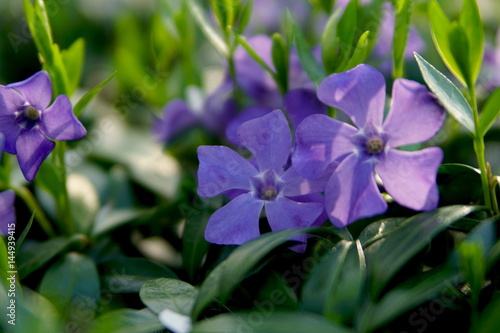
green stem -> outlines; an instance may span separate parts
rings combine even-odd
[[[55,236],[56,234],[51,224],[48,220],[43,212],[43,209],[39,205],[37,201],[27,187],[21,186],[17,186],[12,188],[17,196],[21,198],[26,204],[31,211],[34,212],[36,220],[37,220],[41,227],[48,236],[51,237]]]
[[[486,161],[485,158],[485,151],[484,136],[479,133],[479,113],[477,104],[475,87],[472,83],[469,87],[469,93],[472,106],[473,110],[473,114],[476,132],[474,139],[474,148],[479,168],[481,172],[481,180],[483,191],[485,204],[491,212],[493,208],[489,183],[489,179]]]
[[[57,164],[60,176],[62,193],[60,199],[58,202],[57,213],[58,219],[64,227],[64,229],[70,236],[75,232],[74,227],[72,219],[72,215],[69,196],[67,189],[67,173],[65,161],[65,153],[66,143],[61,141],[56,143],[55,153],[57,160]]]

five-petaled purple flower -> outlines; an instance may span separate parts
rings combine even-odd
[[[15,214],[14,205],[15,195],[12,190],[8,190],[0,193],[0,236],[8,234],[9,225],[15,224]]]
[[[298,175],[293,167],[285,169],[289,162],[292,140],[288,123],[281,110],[276,110],[264,116],[244,123],[238,129],[239,140],[254,155],[256,167],[233,150],[223,146],[201,146],[197,149],[200,163],[198,173],[198,194],[203,197],[211,197],[232,190],[238,190],[242,193],[218,210],[210,217],[205,233],[205,238],[212,243],[221,244],[242,244],[260,235],[259,220],[262,209],[264,208],[271,230],[276,231],[292,228],[308,227],[314,224],[323,210],[323,204],[313,199],[305,199],[298,196],[323,192],[325,179],[307,180]]]
[[[313,115],[305,119],[296,131],[297,148],[293,160],[293,164],[300,174],[309,178],[317,177],[331,162],[340,162],[328,181],[325,190],[325,208],[334,226],[342,227],[358,219],[383,213],[387,208],[387,203],[381,195],[376,182],[375,173],[380,177],[387,192],[401,205],[416,210],[431,210],[437,207],[439,197],[436,182],[436,174],[443,157],[442,150],[436,146],[412,152],[399,150],[394,148],[422,142],[431,138],[440,128],[444,119],[444,111],[435,98],[424,86],[416,82],[404,79],[395,80],[392,93],[392,100],[388,114],[384,121],[385,91],[385,82],[383,76],[374,68],[362,64],[349,71],[329,76],[318,87],[318,97],[324,103],[344,111],[351,119],[356,127],[347,124],[323,115]]]
[[[56,143],[48,139],[63,141],[80,139],[86,135],[86,130],[77,118],[73,114],[71,102],[66,95],[59,95],[49,108],[49,104],[52,98],[52,84],[46,71],[40,71],[26,80],[0,87],[0,131],[5,135],[5,151],[17,155],[19,164],[25,178],[30,181],[34,178],[41,164],[54,148]]]

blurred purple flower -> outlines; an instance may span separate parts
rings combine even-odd
[[[415,210],[431,210],[437,207],[439,197],[436,182],[436,173],[443,156],[441,148],[433,147],[412,152],[399,150],[394,148],[422,142],[431,138],[440,128],[444,119],[444,111],[435,98],[424,86],[416,82],[404,79],[394,80],[391,107],[384,121],[385,91],[384,77],[374,68],[362,64],[346,72],[330,75],[318,87],[318,98],[326,104],[344,111],[352,120],[355,127],[323,115],[313,115],[305,119],[296,131],[297,148],[293,158],[293,164],[300,174],[308,178],[318,177],[331,162],[341,162],[332,174],[325,189],[325,207],[333,224],[338,227],[343,227],[359,219],[383,213],[387,208],[387,203],[380,194],[375,178],[375,172],[380,177],[386,190],[399,204]]]
[[[15,195],[12,190],[8,190],[0,193],[0,236],[8,234],[9,224],[14,224],[16,219],[15,214],[14,205]]]
[[[491,45],[487,44],[485,49],[483,66],[480,78],[479,79],[480,83],[489,91],[491,91],[500,86],[500,29],[498,29],[495,42],[495,45]]]
[[[284,10],[289,10],[295,19],[300,24],[305,24],[311,13],[311,7],[305,0],[254,0],[252,11],[252,15],[246,29],[246,34],[263,33],[273,33],[279,31],[281,22],[286,11]]]
[[[236,50],[234,56],[235,63],[237,84],[241,87],[244,92],[258,103],[273,108],[281,108],[283,103],[281,93],[275,82],[266,70],[254,60],[241,45]],[[289,90],[297,89],[301,88],[314,89],[314,85],[303,69],[295,49],[292,49],[290,54],[289,67]],[[272,40],[269,36],[263,35],[257,35],[248,39],[249,44],[254,48],[256,52],[271,69],[275,70],[271,54],[272,44]],[[316,56],[320,59],[320,53],[318,47],[312,50]]]
[[[40,71],[26,80],[0,87],[0,131],[5,135],[5,151],[12,154],[16,154],[23,175],[29,181],[33,180],[41,164],[54,148],[56,143],[48,139],[63,141],[80,139],[86,135],[86,130],[78,119],[74,116],[69,98],[65,95],[59,95],[52,105],[48,107],[52,98],[52,84],[46,71]]]
[[[224,135],[227,125],[237,114],[236,104],[232,98],[232,84],[225,82],[203,101],[202,106],[198,109],[195,107],[190,107],[183,99],[175,99],[169,102],[165,107],[161,118],[155,118],[153,122],[153,134],[157,141],[163,143],[167,142],[181,132],[197,125],[201,125],[216,134]]]
[[[238,132],[239,140],[253,155],[257,167],[229,148],[222,146],[201,146],[197,149],[200,163],[198,171],[198,194],[202,197],[211,197],[231,190],[239,190],[243,193],[232,199],[229,203],[218,210],[210,217],[205,233],[205,238],[210,242],[218,244],[241,244],[260,236],[259,218],[264,207],[271,230],[276,231],[292,228],[308,227],[316,223],[323,210],[323,204],[314,198],[295,198],[302,195],[323,192],[325,179],[307,180],[298,175],[293,167],[284,169],[289,162],[292,140],[287,120],[281,110],[276,110],[264,116],[241,124]],[[302,236],[296,240],[304,240],[306,236]]]

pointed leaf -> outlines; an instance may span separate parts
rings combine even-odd
[[[164,309],[168,309],[183,315],[190,315],[196,298],[198,294],[198,290],[188,283],[174,279],[161,278],[147,281],[140,290],[140,297],[143,303],[152,311],[158,314],[162,312]]]
[[[349,61],[346,66],[341,69],[344,70],[348,70],[355,67],[363,62],[366,58],[368,54],[369,49],[369,45],[370,31],[365,31],[360,37],[358,41],[355,49]]]
[[[423,58],[419,54],[415,53],[415,57],[425,81],[429,87],[453,118],[461,124],[474,135],[475,133],[475,126],[474,124],[471,106],[463,95],[459,90],[449,79],[430,64]]]
[[[97,85],[86,93],[75,105],[73,109],[74,114],[78,117],[86,106],[94,99],[101,90],[116,74],[116,72],[115,72],[102,82]]]
[[[393,78],[403,77],[403,72],[405,53],[406,46],[408,39],[410,28],[411,17],[413,4],[413,0],[396,0],[396,11],[394,31],[393,40]]]
[[[85,47],[85,43],[83,39],[79,37],[68,49],[61,51],[62,59],[65,66],[66,71],[68,80],[68,90],[67,94],[70,98],[77,88],[78,88],[82,72],[83,66]]]
[[[140,310],[128,309],[119,309],[104,314],[95,320],[89,332],[92,333],[109,333],[113,332],[128,333],[143,333],[160,332],[164,330],[163,325],[159,322],[158,317],[147,309]]]
[[[484,49],[484,33],[478,7],[476,0],[464,0],[462,9],[460,14],[459,21],[465,32],[466,33],[469,47],[469,64],[471,79],[470,84],[474,86],[482,64]]]
[[[484,106],[480,115],[479,130],[479,135],[484,136],[488,131],[500,114],[500,87],[498,87],[489,97]]]

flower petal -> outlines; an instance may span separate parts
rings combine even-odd
[[[226,136],[229,141],[235,145],[241,145],[241,141],[240,143],[237,132],[239,127],[245,122],[254,119],[261,117],[271,112],[272,108],[267,106],[257,105],[253,105],[242,110],[242,112],[230,122],[226,128]]]
[[[351,137],[357,133],[357,129],[347,124],[334,119],[325,115],[312,115],[303,120],[296,130],[296,147],[295,152],[292,158],[292,164],[301,176],[312,179],[319,177],[328,166],[333,162],[342,158],[348,154],[354,152],[355,149],[351,141]]]
[[[390,147],[397,147],[422,142],[430,139],[438,132],[443,123],[445,115],[445,111],[437,102],[436,98],[428,91],[426,87],[414,81],[403,79],[398,79],[394,81],[391,107],[382,129],[387,133],[389,138],[387,144]]]
[[[439,195],[436,180],[437,171],[443,158],[443,153],[441,149],[437,147],[432,147],[418,151],[412,152],[390,149],[386,154],[385,158],[381,159],[376,165],[375,170],[381,178],[385,188],[395,201],[404,206],[414,210],[431,210],[436,208],[439,200]]]
[[[276,110],[262,117],[245,122],[238,128],[238,138],[243,145],[248,148],[255,158],[260,171],[270,170],[274,170],[278,173],[282,172],[284,166],[288,160],[291,150],[292,137],[288,123],[282,111]]]
[[[372,67],[368,65],[361,64],[352,69],[345,72],[330,75],[319,85],[317,94],[319,99],[324,103],[344,111],[352,120],[357,127],[362,128],[369,124],[376,127],[380,127],[382,123],[385,103],[385,80],[381,73]]]
[[[40,123],[40,127],[43,133],[48,137],[54,140],[64,141],[80,139],[86,135],[86,131],[81,122],[77,119],[73,113],[71,102],[66,95],[59,95],[51,106],[42,112],[42,115]]]
[[[321,214],[323,210],[323,205],[318,202],[298,202],[285,197],[281,196],[272,201],[265,202],[265,212],[272,231],[278,231],[295,228],[303,228],[311,226]]]
[[[37,109],[41,111],[47,108],[52,98],[52,86],[51,81],[47,72],[45,71],[40,71],[27,79],[19,82],[7,85],[7,87],[16,89],[18,91],[25,97],[29,104],[33,106]]]
[[[325,208],[333,224],[338,227],[343,227],[359,219],[374,216],[385,212],[387,208],[387,204],[381,195],[375,181],[373,163],[369,160],[359,160],[355,154],[351,154],[344,160],[340,164],[328,182],[325,192]]]
[[[297,171],[293,166],[286,170],[284,174],[281,177],[281,178],[285,185],[282,191],[283,195],[288,197],[293,196],[299,196],[314,193],[318,193],[323,192],[329,179],[337,164],[333,162],[330,167],[323,171],[323,172],[319,177],[312,179],[303,178]]]
[[[16,141],[18,137],[21,130],[19,126],[15,121],[17,117],[13,114],[9,115],[0,116],[0,132],[4,134],[4,147],[5,151],[11,154],[17,154],[16,147]]]
[[[251,181],[258,173],[254,166],[234,151],[224,146],[200,146],[198,149],[199,166],[198,173],[198,194],[203,197],[211,197],[231,189],[236,189],[251,190]]]
[[[17,156],[20,168],[27,181],[32,181],[36,174],[41,164],[54,148],[55,147],[55,143],[47,139],[39,130],[36,126],[30,130],[21,132],[16,142]]]
[[[158,142],[164,143],[168,141],[177,134],[182,131],[195,124],[198,120],[196,116],[192,113],[185,102],[180,99],[174,99],[167,104],[164,109],[163,114],[161,119],[156,118],[153,123],[153,135]]]
[[[259,225],[259,217],[264,204],[263,201],[255,199],[252,193],[247,193],[239,196],[215,212],[209,219],[205,232],[205,237],[207,241],[217,244],[234,244],[238,245],[260,236]]]
[[[327,110],[326,106],[318,100],[317,96],[313,90],[305,89],[295,89],[287,92],[284,99],[284,104],[289,117],[294,129],[307,117],[314,114],[326,114]]]
[[[21,95],[13,89],[4,86],[0,86],[0,117],[7,115],[12,115],[22,107],[26,104],[26,99]]]
[[[0,193],[0,236],[8,234],[8,224],[15,223],[16,218],[15,213],[14,205],[15,195],[12,190],[8,190]]]
[[[207,97],[204,103],[203,108],[199,113],[199,117],[204,125],[213,132],[219,134],[224,134],[227,125],[238,113],[237,105],[234,99],[232,98],[234,89],[232,82],[225,82],[218,87],[214,92]]]

